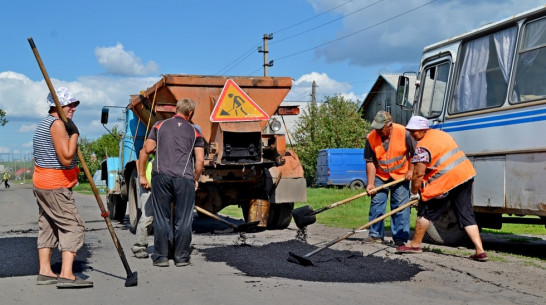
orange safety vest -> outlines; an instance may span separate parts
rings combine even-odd
[[[390,138],[389,148],[386,152],[383,146],[380,135],[374,130],[368,134],[368,140],[371,147],[375,154],[378,164],[376,164],[376,175],[381,179],[385,181],[392,177],[395,180],[403,178],[407,172],[409,167],[409,162],[407,162],[406,132],[405,127],[399,124],[393,123],[393,129]]]
[[[470,161],[451,136],[445,132],[440,130],[431,129],[426,132],[424,137],[418,142],[417,147],[424,147],[431,153],[431,159],[427,166],[421,188],[421,197],[423,201],[427,201],[447,192],[459,185],[469,180],[476,175],[475,169]]]

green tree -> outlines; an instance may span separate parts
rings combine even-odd
[[[92,176],[97,170],[101,168],[101,161],[107,156],[119,156],[119,145],[121,137],[122,136],[117,125],[115,125],[110,133],[104,135],[93,141],[85,138],[81,138],[78,144],[82,152],[82,154]],[[78,175],[78,180],[81,182],[89,182],[83,171]],[[79,165],[81,169],[81,161]]]
[[[4,125],[9,122],[8,121],[5,117],[6,115],[5,110],[4,112],[1,108],[0,110],[0,126],[4,126]]]
[[[366,121],[362,119],[357,111],[358,104],[341,96],[326,97],[326,102],[317,104],[317,103],[310,104],[309,108],[303,112],[302,116],[296,121],[296,129],[293,135],[296,144],[294,148],[299,157],[304,169],[304,174],[309,186],[315,183],[316,177],[316,166],[318,151],[327,148],[363,148],[366,140],[365,137],[370,130],[370,124]]]

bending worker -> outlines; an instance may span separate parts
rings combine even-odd
[[[390,200],[391,210],[405,204],[409,201],[409,181],[412,177],[413,165],[410,161],[413,154],[416,143],[402,125],[393,123],[391,115],[385,111],[378,111],[371,125],[374,129],[368,135],[365,147],[364,158],[366,162],[367,182],[367,193],[372,196],[369,215],[369,222],[384,215],[390,191]],[[409,237],[410,219],[410,207],[391,215],[391,229],[395,245],[402,245],[406,243]],[[364,239],[365,242],[382,242],[384,238],[384,220],[371,226],[369,230],[369,236]],[[373,190],[389,182],[405,177],[405,181],[378,191]]]
[[[420,199],[420,203],[418,207],[418,215],[413,238],[408,244],[397,247],[397,253],[422,253],[421,243],[431,221],[439,219],[448,209],[452,201],[459,223],[459,227],[464,229],[475,246],[475,254],[471,255],[470,259],[487,262],[488,258],[483,248],[479,231],[472,208],[471,198],[473,181],[476,173],[470,161],[451,136],[445,132],[429,128],[427,119],[420,116],[413,116],[408,123],[406,128],[418,143],[412,162],[414,166],[414,172],[411,187],[411,200]]]

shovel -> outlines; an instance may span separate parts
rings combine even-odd
[[[289,258],[295,258],[300,265],[307,266],[313,266],[313,264],[309,257],[353,235],[359,231],[363,230],[368,227],[406,208],[416,204],[420,201],[418,200],[413,200],[387,213],[382,216],[377,218],[346,234],[334,240],[329,242],[323,247],[317,249],[302,256],[296,254],[292,252],[289,252],[290,257],[287,259],[291,262],[295,262]]]
[[[196,205],[194,207],[197,211],[206,215],[225,224],[226,224],[233,228],[234,232],[248,232],[254,230],[260,222],[261,221],[256,221],[242,224],[240,225],[236,225],[223,219],[220,217]]]
[[[367,195],[369,193],[366,191],[351,197],[331,204],[325,207],[320,208],[315,211],[308,205],[292,210],[292,215],[297,227],[301,229],[316,222],[316,217],[315,215],[322,212],[338,206],[342,205],[359,198]],[[406,179],[402,178],[385,184],[374,189],[373,190],[377,191],[391,186],[400,183]]]
[[[137,272],[132,272],[129,266],[122,248],[116,235],[107,212],[102,202],[102,200],[94,182],[93,178],[86,163],[80,148],[78,145],[77,151],[78,157],[83,168],[86,176],[92,189],[98,204],[101,211],[101,215],[104,219],[109,230],[115,246],[125,268],[127,274],[127,278],[125,282],[125,287],[136,286],[138,281],[137,276]],[[58,113],[63,122],[68,122],[60,104],[56,93],[35,45],[32,38],[28,38],[29,42],[37,61],[48,87],[51,94],[55,102]]]

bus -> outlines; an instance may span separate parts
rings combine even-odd
[[[500,229],[503,223],[517,223],[546,225],[546,6],[542,6],[425,47],[417,76],[415,96],[411,102],[408,97],[409,79],[405,73],[398,80],[396,104],[428,119],[430,127],[442,130],[450,134],[472,162],[477,172],[474,182],[472,198],[474,210],[479,227]],[[442,219],[432,224],[427,233],[436,242],[446,244],[460,242],[466,233],[458,229],[454,212],[449,211]]]

